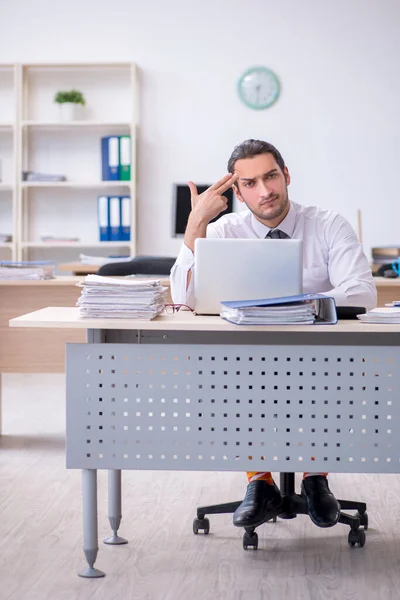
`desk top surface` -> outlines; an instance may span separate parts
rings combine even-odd
[[[299,325],[293,326],[289,325],[273,326],[239,326],[229,323],[218,316],[202,316],[194,315],[189,311],[182,310],[177,313],[162,315],[151,321],[142,321],[131,319],[83,319],[79,317],[79,309],[75,307],[48,307],[43,309],[14,318],[9,321],[10,327],[88,329],[96,329],[174,331],[225,331],[292,332],[318,332],[327,334],[336,333],[361,333],[366,332],[371,333],[400,333],[400,324],[366,324],[356,320],[341,321],[335,325]]]

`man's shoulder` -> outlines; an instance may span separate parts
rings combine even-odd
[[[251,220],[251,212],[247,209],[237,213],[233,212],[222,216],[214,222],[209,224],[208,228],[216,232],[228,234],[246,226],[250,226]]]
[[[328,224],[334,221],[339,221],[346,222],[346,219],[339,213],[330,209],[322,207],[318,205],[302,205],[295,203],[291,203],[293,204],[297,214],[302,217],[306,220],[315,221]]]

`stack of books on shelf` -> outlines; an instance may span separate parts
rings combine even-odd
[[[110,256],[106,257],[102,256],[91,256],[83,254],[79,255],[81,265],[90,265],[101,266],[105,264],[119,262],[127,262],[131,261],[134,257],[124,255],[118,256]]]
[[[42,173],[31,171],[22,171],[22,181],[26,181],[51,182],[60,182],[68,180],[65,175],[52,174]]]
[[[130,241],[131,234],[130,227],[130,196],[98,196],[98,215],[99,237],[99,241]]]
[[[147,280],[143,281],[127,278],[120,279],[93,275],[87,275],[84,281],[77,285],[83,288],[81,295],[77,302],[80,318],[97,318],[150,320],[163,312],[165,305],[165,296],[167,289],[161,285],[160,280]]]
[[[390,266],[393,262],[397,262],[400,257],[400,245],[396,246],[378,247],[373,247],[371,251],[372,253],[372,266],[371,264],[372,272],[375,274],[382,265],[389,265],[386,270],[393,270]]]
[[[54,274],[55,264],[50,261],[26,261],[22,262],[4,261],[0,261],[0,280],[45,280],[54,278]]]
[[[334,299],[320,294],[304,294],[304,295],[256,300],[228,301],[221,302],[221,309],[220,316],[228,321],[238,325],[288,325],[333,324],[337,322],[336,304]]]

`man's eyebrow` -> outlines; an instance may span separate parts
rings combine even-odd
[[[278,171],[278,170],[279,169],[275,168],[260,176],[263,177],[265,177],[269,175]],[[241,182],[242,181],[246,181],[249,182],[254,181],[255,178],[244,178],[240,177]]]

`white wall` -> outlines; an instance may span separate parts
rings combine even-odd
[[[397,177],[400,131],[399,111],[400,84],[398,60],[400,53],[400,3],[396,0],[288,0],[281,2],[266,0],[197,0],[141,1],[135,0],[68,0],[62,3],[51,0],[0,0],[0,62],[135,61],[141,69],[141,127],[139,153],[139,249],[141,253],[176,255],[182,240],[171,238],[171,202],[173,181],[213,181],[225,174],[227,160],[234,145],[247,137],[258,137],[272,142],[280,149],[292,174],[291,198],[305,204],[318,204],[342,212],[356,228],[357,208],[362,209],[365,251],[376,245],[399,244],[400,204],[398,200]],[[273,69],[281,79],[282,93],[277,105],[265,111],[251,111],[240,103],[236,93],[236,83],[243,70],[254,64],[262,64]]]

